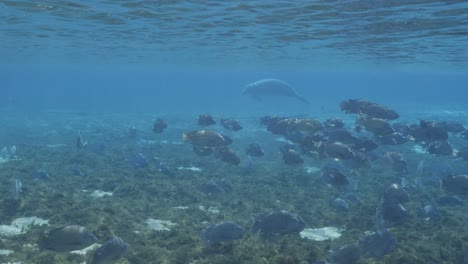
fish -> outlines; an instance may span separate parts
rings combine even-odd
[[[198,115],[197,121],[198,125],[203,127],[210,126],[216,124],[216,122],[212,116],[208,114]]]
[[[185,132],[182,134],[183,140],[188,142],[194,145],[202,147],[215,147],[226,146],[232,143],[232,140],[227,136],[221,134],[217,132],[209,130],[197,130],[195,131]]]
[[[386,187],[384,191],[382,199],[383,199],[383,203],[396,204],[409,202],[409,196],[407,192],[398,184],[394,183]]]
[[[385,228],[382,228],[376,231],[373,235],[366,237],[359,242],[359,246],[361,254],[365,256],[376,258],[380,258],[392,252],[395,248],[397,244],[396,238]]]
[[[323,126],[326,128],[331,129],[340,129],[344,127],[345,125],[341,118],[331,118],[329,119],[328,119],[323,122]]]
[[[447,191],[452,192],[463,195],[467,195],[468,193],[468,175],[466,174],[459,174],[457,175],[449,175],[442,178],[442,185]]]
[[[136,127],[134,126],[130,126],[127,130],[127,135],[128,137],[133,139],[138,138],[138,131]]]
[[[388,135],[394,133],[394,131],[392,127],[388,121],[384,119],[372,117],[368,116],[364,114],[359,114],[357,118],[356,123],[358,126],[362,126],[368,131],[372,133],[376,136],[381,136]]]
[[[463,206],[464,204],[464,200],[461,198],[457,196],[453,195],[445,195],[447,196],[443,196],[438,199],[437,198],[437,203],[442,206]]]
[[[382,145],[400,145],[406,143],[408,140],[404,135],[398,132],[394,132],[394,133],[381,136],[377,136],[375,137],[377,142]]]
[[[284,163],[291,166],[303,164],[304,160],[302,158],[294,145],[290,144],[284,144],[280,146],[280,152],[281,152]]]
[[[431,154],[442,156],[451,156],[453,153],[453,149],[451,145],[446,141],[444,140],[440,140],[442,141],[432,141],[427,147],[427,152]]]
[[[264,156],[264,151],[258,143],[252,143],[248,145],[245,152],[246,152],[247,155],[253,157],[259,157]]]
[[[220,223],[209,226],[201,231],[200,236],[203,245],[207,246],[211,246],[223,243],[234,241],[242,238],[245,232],[245,229],[237,223],[230,221],[225,221]]]
[[[387,107],[379,105],[375,103],[368,101],[364,99],[349,99],[340,103],[340,107],[343,112],[348,113],[364,114],[372,118],[375,118],[389,120],[394,120],[399,118],[399,114],[395,111]]]
[[[221,119],[220,122],[223,127],[230,130],[234,131],[238,131],[242,129],[243,129],[243,127],[239,122],[239,121],[232,119]]]
[[[97,249],[92,256],[90,260],[85,263],[90,264],[112,264],[116,261],[121,258],[126,254],[128,250],[128,246],[120,237],[115,237],[108,240]]]
[[[85,227],[76,225],[71,225],[67,226],[64,226],[49,230],[42,233],[38,242],[40,248],[54,251],[59,252],[64,252],[82,249],[89,246],[97,241],[97,238],[88,230]]]
[[[147,166],[148,166],[148,162],[145,157],[142,153],[136,153],[138,154],[131,155],[127,160],[127,161],[131,167],[135,168],[133,169],[143,168]]]
[[[350,182],[347,177],[344,173],[344,169],[337,168],[336,166],[330,165],[325,165],[321,170],[321,178],[328,184],[332,185],[336,187],[340,187],[347,186]]]
[[[240,163],[240,159],[234,151],[230,149],[226,146],[223,146],[215,148],[214,155],[214,156],[222,161],[232,165],[239,165]]]
[[[344,199],[340,198],[336,198],[330,201],[331,208],[332,207],[338,211],[348,211],[349,207],[349,205]]]
[[[284,210],[280,210],[278,211],[273,211],[262,213],[258,215],[254,218],[254,222],[252,228],[252,233],[258,233],[262,235],[283,235],[300,233],[305,227],[305,223],[300,216],[288,212]]]
[[[325,145],[325,151],[328,156],[332,158],[343,160],[347,160],[352,158],[355,155],[351,148],[345,144],[340,142],[334,142]]]
[[[275,96],[290,97],[295,98],[304,103],[309,105],[309,101],[305,98],[297,94],[295,90],[287,83],[284,81],[276,79],[263,79],[249,84],[242,90],[242,95],[252,96],[251,97],[258,101],[261,101],[261,97],[268,96]]]
[[[168,126],[165,120],[160,118],[159,118],[153,123],[153,127],[152,129],[154,133],[159,134],[163,132]]]
[[[351,264],[356,262],[360,257],[360,251],[361,251],[359,246],[358,243],[351,243],[353,244],[348,244],[331,250],[330,255],[330,257],[332,261],[332,263],[337,264]]]

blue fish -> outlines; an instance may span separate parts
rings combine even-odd
[[[128,158],[128,163],[135,169],[143,168],[149,165],[146,159],[142,153],[138,153]]]
[[[386,228],[380,229],[374,234],[363,239],[359,244],[362,254],[367,256],[376,258],[380,258],[387,254],[391,253],[395,248],[397,244],[396,239]]]
[[[201,231],[200,235],[203,245],[208,246],[212,246],[218,244],[229,242],[240,239],[245,234],[245,229],[241,226],[234,222],[230,221],[225,221],[208,227]]]
[[[115,237],[105,242],[102,246],[97,249],[92,257],[91,261],[87,261],[87,264],[109,264],[113,263],[122,257],[126,254],[128,250],[128,246],[120,237]]]

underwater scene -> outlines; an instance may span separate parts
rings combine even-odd
[[[318,1],[236,1],[192,0],[124,1],[0,0],[0,263],[8,264],[173,264],[395,264],[468,264],[468,3],[464,1]]]

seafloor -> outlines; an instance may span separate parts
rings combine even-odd
[[[0,256],[0,263],[14,262],[27,263],[83,263],[87,257],[78,254],[62,253],[39,249],[36,244],[40,233],[50,228],[72,224],[85,226],[94,233],[101,243],[111,237],[118,236],[129,244],[128,254],[115,263],[224,263],[310,263],[328,259],[331,250],[357,241],[364,236],[364,231],[376,231],[375,213],[384,187],[402,176],[381,164],[373,164],[368,168],[355,169],[353,174],[358,183],[357,194],[362,201],[351,204],[349,211],[337,211],[330,206],[330,200],[342,195],[342,191],[324,184],[316,171],[308,172],[304,167],[319,168],[331,160],[316,160],[306,156],[304,165],[293,167],[283,164],[278,149],[281,143],[257,122],[260,117],[240,118],[245,128],[238,132],[227,131],[216,125],[212,128],[228,134],[235,140],[232,147],[241,157],[241,165],[233,166],[210,157],[199,157],[192,152],[191,145],[182,142],[181,132],[198,128],[195,123],[196,115],[184,118],[161,115],[98,115],[50,112],[16,116],[12,113],[2,114],[0,146],[17,145],[17,160],[0,163],[0,224],[9,226],[15,218],[36,216],[49,221],[49,226],[35,226],[18,236],[1,236],[0,248],[15,251],[11,254]],[[468,207],[439,207],[443,218],[439,221],[429,221],[417,216],[417,211],[423,203],[444,195],[445,191],[436,185],[410,189],[410,203],[404,205],[411,215],[405,222],[389,229],[398,240],[394,251],[380,259],[362,257],[355,263],[422,263],[463,263],[462,242],[468,240],[468,233],[464,228],[464,216]],[[252,215],[274,209],[282,209],[301,215],[308,229],[333,226],[343,229],[342,236],[336,240],[314,241],[291,235],[264,240],[248,232],[240,240],[212,248],[204,248],[200,241],[199,232],[209,224],[232,220],[249,229]],[[445,162],[446,158],[440,158],[413,151],[414,144],[410,142],[398,147],[379,147],[380,150],[398,150],[407,158],[409,172],[404,176],[410,183],[418,177],[416,168],[422,159],[432,163]],[[230,180],[233,184],[233,191],[208,195],[200,191],[200,186],[209,181],[222,178]],[[251,169],[246,169],[244,148],[253,141],[264,146],[266,156],[255,159]],[[155,231],[148,228],[145,222],[149,218],[170,221],[176,224],[163,231]],[[149,167],[134,168],[128,164],[127,158],[140,152],[149,160]],[[160,135],[152,134],[151,127],[155,117],[164,117],[170,127]],[[166,163],[173,172],[172,177],[159,172],[152,160],[156,156]],[[78,130],[89,143],[84,149],[77,149],[74,144]],[[15,179],[22,181],[23,191],[16,200],[11,196]],[[138,129],[138,139],[127,136],[127,128],[132,125]],[[96,190],[111,192],[112,196],[94,197],[90,194]],[[34,176],[37,170],[45,170],[50,176],[49,180]],[[72,166],[79,169],[83,175],[75,175],[69,170]],[[179,167],[198,167],[201,171],[177,169]]]

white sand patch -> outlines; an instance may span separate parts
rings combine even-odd
[[[200,172],[203,170],[201,168],[192,166],[193,167],[183,167],[181,166],[176,168],[179,170],[186,170]]]
[[[100,244],[95,243],[83,249],[79,250],[70,251],[70,253],[75,254],[81,255],[85,255],[89,252],[95,250],[101,246],[101,244]]]
[[[0,249],[0,255],[7,256],[13,253],[14,253],[14,251],[5,249]]]
[[[427,154],[427,152],[423,147],[419,145],[416,145],[412,147],[412,151],[418,154]]]
[[[306,172],[306,173],[310,174],[319,172],[320,170],[320,168],[308,166],[304,167],[304,168]]]
[[[11,225],[0,225],[0,236],[8,236],[6,237],[15,236],[21,234],[26,233],[30,227],[30,226],[37,225],[48,225],[48,220],[46,220],[36,217],[25,217],[23,218],[19,218],[14,220]]]
[[[182,210],[186,210],[190,208],[187,206],[177,206],[176,207],[172,207],[173,209]]]
[[[150,229],[157,231],[169,231],[171,227],[175,226],[177,224],[170,221],[160,220],[150,218],[145,221],[145,222]]]
[[[107,192],[100,190],[96,190],[94,191],[89,195],[95,198],[101,198],[107,196],[111,196],[114,194],[111,192]]]
[[[65,147],[68,145],[64,144],[60,144],[61,143],[57,144],[47,144],[46,147],[48,148],[52,148],[52,149]]]
[[[204,206],[200,205],[199,208],[199,210],[210,213],[215,214],[221,213],[220,212],[219,208],[215,207],[209,207],[207,210]]]
[[[314,229],[308,228],[304,229],[300,234],[301,238],[304,238],[316,241],[334,240],[335,239],[340,237],[343,230],[336,227],[324,227],[322,228]]]

